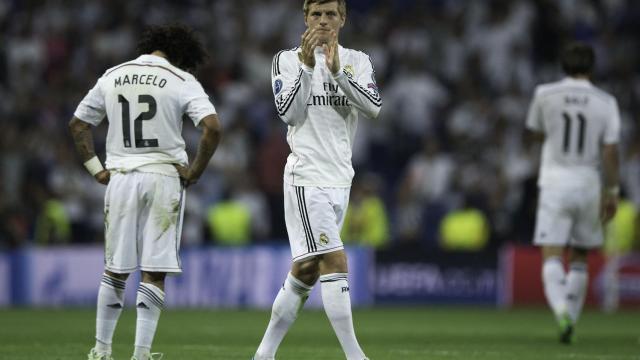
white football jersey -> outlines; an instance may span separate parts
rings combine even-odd
[[[556,187],[561,186],[601,186],[600,173],[601,149],[603,144],[617,144],[620,136],[620,118],[618,106],[614,97],[596,87],[586,80],[566,78],[557,82],[540,85],[536,88],[534,98],[530,107],[527,119],[527,128],[544,134],[545,138],[542,151],[542,158],[538,184],[542,186]]]
[[[326,66],[324,53],[320,47],[316,48],[315,55],[316,66],[312,69],[301,63],[298,57],[299,48],[281,51],[274,57],[272,69],[272,81],[276,107],[279,115],[288,126],[287,140],[291,149],[284,172],[284,183],[300,186],[350,187],[354,172],[351,161],[352,153],[352,146],[357,126],[359,112],[370,118],[376,118],[381,108],[381,99],[376,85],[372,64],[367,54],[339,46],[339,56],[341,68],[335,77]]]
[[[181,135],[184,114],[188,115],[196,127],[205,116],[217,113],[201,85],[192,75],[172,65],[164,58],[152,55],[142,55],[136,59],[119,65],[107,70],[78,106],[73,116],[96,127],[106,117],[109,123],[106,147],[106,169],[126,171],[153,164],[176,164],[187,165],[188,161],[184,140]]]

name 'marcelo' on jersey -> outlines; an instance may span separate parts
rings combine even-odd
[[[95,126],[101,123],[106,116],[109,122],[106,146],[106,169],[126,171],[153,164],[176,164],[187,165],[188,161],[184,140],[181,135],[184,114],[188,115],[196,126],[207,115],[216,114],[216,110],[199,82],[190,74],[170,64],[166,59],[153,55],[142,55],[136,59],[116,66],[106,71],[84,98],[75,111],[74,116],[83,121]]]
[[[273,89],[277,111],[282,120],[288,124],[287,140],[291,150],[285,167],[284,178],[285,183],[297,186],[315,186],[350,187],[354,172],[351,161],[352,153],[352,145],[357,126],[359,112],[370,118],[376,118],[381,108],[381,100],[374,77],[373,67],[369,57],[364,53],[339,46],[340,71],[335,77],[326,66],[324,52],[318,46],[314,53],[316,63],[314,68],[309,68],[298,59],[299,48],[281,51],[273,58],[272,73]]]
[[[528,129],[545,134],[538,185],[542,187],[573,186],[601,186],[600,172],[601,148],[603,144],[617,144],[620,136],[620,118],[618,106],[614,97],[596,87],[586,79],[566,78],[557,82],[540,85],[536,88],[534,97],[529,110],[526,124]]]

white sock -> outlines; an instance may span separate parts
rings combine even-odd
[[[583,262],[572,262],[570,265],[570,269],[567,276],[567,292],[566,296],[567,300],[567,306],[569,315],[574,324],[576,323],[580,315],[584,303],[588,281],[588,275],[587,264]]]
[[[366,358],[356,338],[352,321],[351,305],[350,300],[349,287],[346,273],[334,273],[320,276],[323,303],[325,311],[348,360],[362,360]]]
[[[96,339],[95,350],[100,354],[111,354],[111,347],[113,335],[124,304],[124,299],[126,282],[109,276],[107,274],[103,274],[98,294],[97,304],[96,327]]]
[[[270,360],[274,358],[277,350],[288,330],[295,320],[300,310],[307,299],[312,287],[305,284],[289,273],[273,304],[271,318],[263,338],[256,352],[255,357],[256,360]]]
[[[137,310],[137,318],[134,355],[138,360],[145,359],[149,356],[151,347],[156,330],[161,311],[164,305],[164,292],[153,284],[141,282],[138,289],[136,302]]]
[[[545,260],[543,265],[542,274],[545,294],[547,301],[558,321],[560,321],[562,317],[568,310],[567,308],[566,297],[565,273],[562,261],[560,257],[550,257]]]

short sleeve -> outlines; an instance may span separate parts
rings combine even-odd
[[[186,81],[181,100],[185,108],[185,112],[193,122],[196,127],[205,116],[217,114],[214,106],[209,99],[209,97],[206,93],[201,85],[198,81],[193,80],[191,81]]]
[[[94,126],[99,125],[105,117],[106,113],[105,100],[100,87],[100,78],[91,90],[86,95],[75,110],[74,115],[77,118]]]
[[[537,132],[544,132],[543,122],[542,119],[542,115],[541,102],[538,95],[538,91],[536,91],[529,109],[526,121],[526,125],[527,129]]]
[[[609,117],[606,122],[606,126],[604,134],[603,143],[606,144],[615,144],[619,142],[620,134],[620,125],[621,121],[620,118],[620,114],[617,102],[615,99],[613,99]]]

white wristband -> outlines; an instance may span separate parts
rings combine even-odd
[[[606,193],[612,196],[619,196],[620,190],[619,186],[612,186],[605,189]]]
[[[94,176],[98,173],[104,170],[104,168],[99,159],[96,155],[89,160],[84,163],[85,168],[86,168],[91,175]]]

